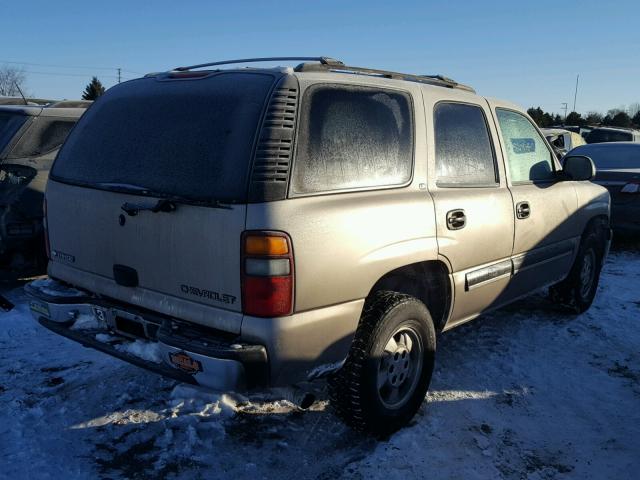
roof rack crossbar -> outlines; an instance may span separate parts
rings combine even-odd
[[[340,66],[344,64],[340,61],[329,57],[265,57],[261,58],[254,58],[230,60],[206,63],[189,66],[179,67],[175,68],[174,71],[188,71],[194,69],[213,66],[224,65],[247,63],[252,63],[272,61],[293,61],[318,62],[322,65]]]
[[[423,83],[433,85],[450,88],[455,88],[475,93],[475,91],[472,87],[457,82],[441,75],[417,75],[384,70],[350,66],[342,64],[333,64],[329,63],[313,64],[304,63],[297,66],[295,70],[300,72],[309,71],[330,71],[337,72],[363,74]]]

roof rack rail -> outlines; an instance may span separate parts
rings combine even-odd
[[[360,67],[348,66],[340,62],[339,64],[331,63],[322,63],[318,64],[302,63],[295,68],[296,72],[315,71],[330,71],[342,73],[364,74],[368,75],[416,82],[444,87],[460,89],[473,93],[476,91],[471,87],[457,82],[441,75],[418,75]]]
[[[331,66],[340,66],[344,65],[341,61],[328,57],[264,57],[262,58],[255,58],[231,60],[199,64],[195,65],[175,68],[174,71],[188,71],[194,69],[212,66],[246,63],[253,63],[271,61],[311,61],[318,62],[322,65]]]

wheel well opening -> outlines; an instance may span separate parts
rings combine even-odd
[[[599,215],[590,219],[585,228],[582,234],[581,238],[584,239],[589,233],[594,232],[597,234],[601,243],[601,248],[604,250],[606,242],[609,238],[608,236],[609,220],[606,215]]]
[[[442,331],[448,317],[452,301],[451,284],[447,268],[443,262],[437,261],[426,261],[404,266],[389,272],[379,279],[370,291],[369,296],[377,291],[388,290],[413,296],[422,301],[427,307],[433,319],[436,331]]]

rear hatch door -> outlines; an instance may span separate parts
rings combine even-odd
[[[245,225],[247,189],[253,147],[267,98],[275,80],[273,75],[264,73],[212,72],[200,77],[173,78],[169,75],[139,79],[113,88],[93,105],[79,122],[62,149],[53,167],[47,192],[48,219],[52,258],[50,272],[67,273],[81,286],[157,311],[176,315],[230,331],[239,332],[241,320],[240,283],[240,238]],[[217,316],[202,307],[213,307],[240,314]],[[72,269],[83,274],[69,273]]]

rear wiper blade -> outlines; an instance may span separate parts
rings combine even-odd
[[[161,198],[154,204],[141,204],[126,202],[120,208],[130,216],[135,216],[142,211],[149,211],[153,213],[163,212],[170,213],[177,209],[177,204],[183,204],[199,206],[203,206],[224,209],[233,209],[231,205],[224,204],[217,200],[197,200],[184,197],[174,196],[166,196],[168,197]]]
[[[143,194],[148,195],[150,191],[148,188],[141,186],[131,184],[117,183],[103,182],[94,184],[94,186],[112,191],[124,193],[130,193]]]
[[[110,182],[98,183],[91,185],[111,191],[123,193],[129,193],[151,197],[156,197],[161,199],[155,204],[137,204],[129,202],[125,202],[122,206],[123,210],[132,216],[137,215],[139,211],[164,212],[171,212],[175,210],[175,204],[183,204],[210,207],[224,209],[233,209],[233,201],[226,202],[216,199],[200,199],[154,191],[147,187],[130,184]]]

